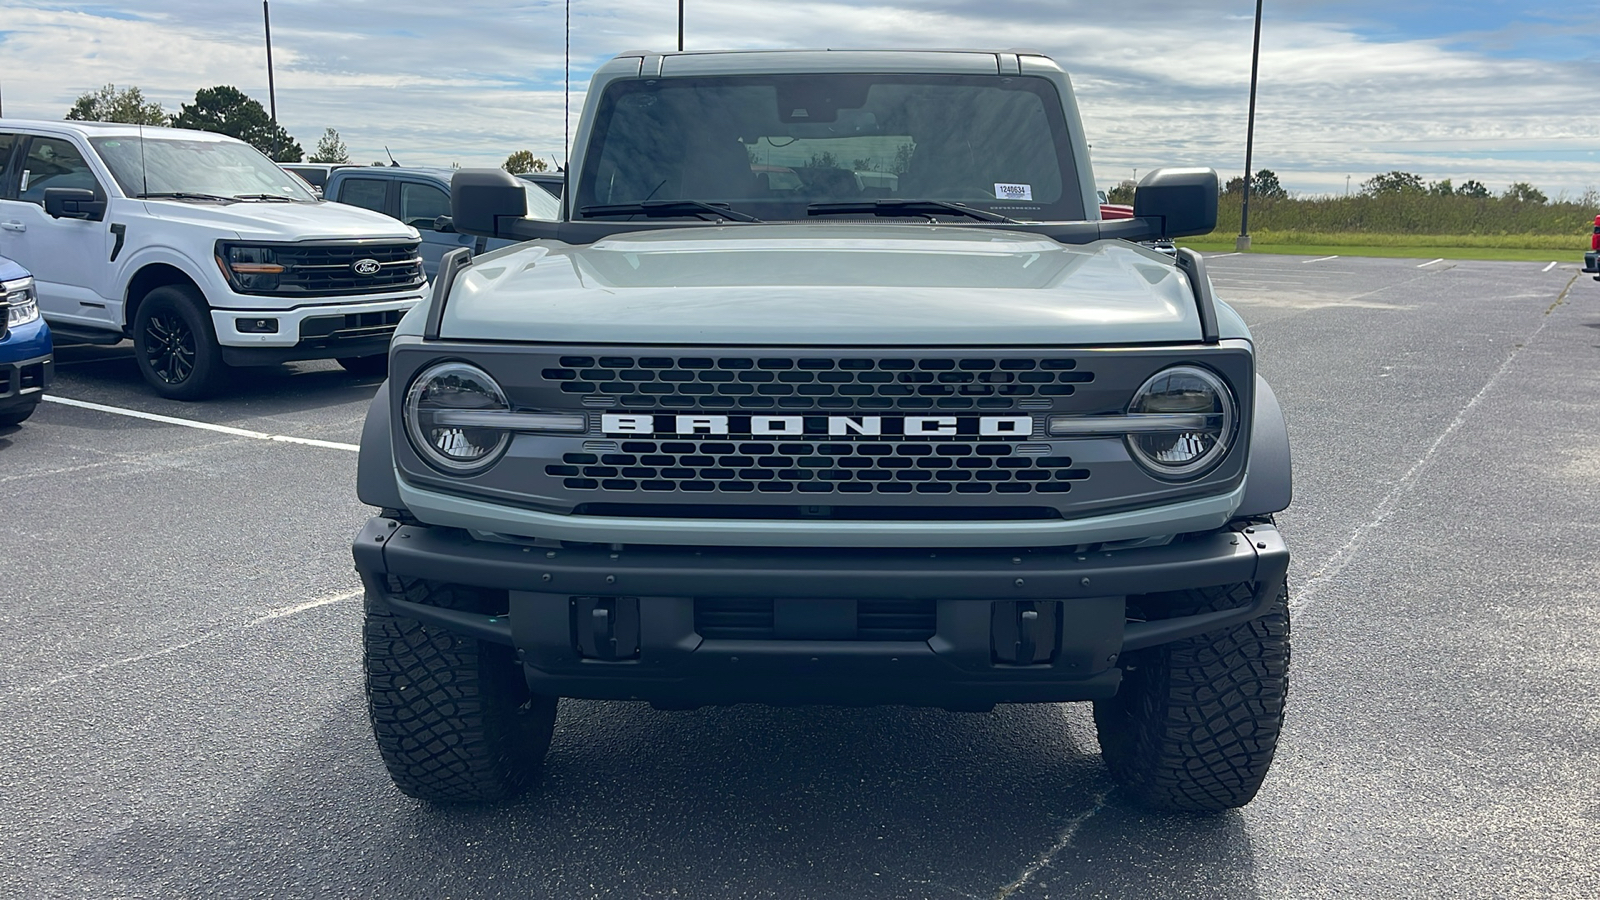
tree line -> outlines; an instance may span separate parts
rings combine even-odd
[[[81,95],[65,115],[68,120],[109,122],[185,128],[224,134],[249,143],[277,162],[300,162],[349,163],[348,150],[335,129],[327,128],[308,161],[301,145],[272,119],[261,103],[232,86],[223,85],[197,90],[193,103],[183,103],[176,114],[167,113],[159,102],[147,101],[137,86],[119,89],[112,83]]]

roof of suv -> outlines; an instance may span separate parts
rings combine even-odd
[[[78,135],[85,137],[142,135],[147,138],[179,138],[191,140],[237,141],[232,137],[217,133],[157,126],[141,126],[132,124],[60,120],[32,120],[0,118],[0,129],[16,129],[35,130]]]

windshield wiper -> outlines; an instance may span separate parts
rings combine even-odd
[[[650,200],[634,203],[584,206],[580,208],[581,214],[586,217],[617,215],[642,214],[648,217],[714,216],[721,219],[742,222],[755,223],[763,221],[748,214],[731,209],[727,204],[713,203],[689,199],[673,200]]]
[[[241,194],[239,195],[233,195],[232,199],[239,200],[253,200],[266,201],[291,202],[300,202],[293,198],[280,195],[268,194]]]
[[[148,192],[135,195],[137,199],[181,199],[204,200],[223,202],[233,202],[236,198],[196,192],[170,191],[172,192]]]
[[[946,214],[960,215],[987,222],[1016,223],[1015,220],[1000,214],[949,201],[921,199],[880,199],[869,201],[814,202],[807,207],[808,215],[867,214],[882,217],[895,217]]]

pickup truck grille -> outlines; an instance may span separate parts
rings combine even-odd
[[[558,366],[542,369],[543,378],[567,394],[607,396],[622,408],[790,410],[827,409],[887,410],[996,410],[1017,408],[1024,399],[1049,402],[1072,394],[1095,377],[1070,358],[949,357],[945,358],[872,358],[704,356],[564,356]]]
[[[260,245],[270,251],[270,261],[282,266],[283,270],[273,281],[259,285],[243,285],[240,292],[259,295],[316,296],[342,296],[380,293],[419,287],[425,282],[418,242],[363,242],[359,241]],[[358,273],[356,264],[371,261],[359,269],[376,269],[368,274]]]
[[[571,491],[640,491],[656,493],[879,494],[1064,494],[1091,475],[1066,456],[1025,454],[1011,443],[969,441],[743,442],[682,440],[678,441],[622,441],[617,452],[568,452],[544,471]]]

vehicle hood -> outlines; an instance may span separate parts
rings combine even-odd
[[[582,248],[543,242],[524,244],[480,257],[458,277],[441,321],[441,338],[570,343],[881,346],[886,345],[1070,345],[1198,341],[1200,319],[1186,278],[1162,256],[1119,241],[1070,246],[1028,233],[950,226],[821,224],[712,226],[619,235]]]
[[[12,281],[27,277],[31,273],[19,264],[5,257],[0,257],[0,281]]]
[[[229,231],[244,240],[291,241],[366,238],[419,239],[416,230],[388,216],[350,205],[327,202],[305,203],[257,202],[217,203],[170,200],[134,200],[145,205],[149,215],[168,221],[189,223],[204,228]]]

